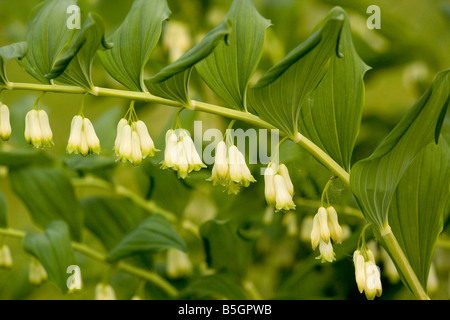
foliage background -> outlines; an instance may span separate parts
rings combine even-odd
[[[355,46],[362,59],[373,68],[365,76],[366,98],[362,127],[353,156],[353,162],[368,156],[430,84],[434,74],[450,66],[450,4],[444,1],[401,0],[397,1],[269,0],[255,0],[256,6],[262,15],[272,21],[273,25],[268,31],[264,52],[255,80],[307,37],[315,26],[335,4],[342,6],[350,16]],[[220,190],[203,181],[209,174],[202,171],[187,180],[189,191],[174,204],[168,192],[161,191],[156,195],[166,208],[199,224],[214,217],[234,220],[249,237],[259,234],[252,252],[248,276],[263,297],[294,299],[361,299],[355,285],[351,255],[354,246],[343,250],[343,258],[335,263],[322,265],[314,260],[318,252],[311,252],[309,244],[300,241],[298,236],[288,236],[279,215],[269,227],[262,223],[265,208],[261,181],[238,196],[227,196]],[[78,260],[83,272],[84,291],[64,297],[50,282],[36,288],[28,284],[27,273],[29,256],[23,252],[20,241],[6,240],[12,251],[15,265],[11,271],[0,270],[0,299],[93,299],[93,288],[106,270],[106,266],[77,253]],[[192,44],[221,20],[231,4],[231,0],[168,0],[172,15],[169,24],[175,21],[184,23],[192,38]],[[310,200],[317,200],[330,174],[307,154],[291,145],[285,145],[280,158],[289,165],[298,196]],[[110,158],[117,120],[125,112],[128,102],[119,99],[88,97],[84,114],[93,120],[102,143],[103,155]],[[47,151],[51,154],[64,157],[72,117],[78,110],[82,97],[63,94],[47,94],[43,100],[48,109],[56,146]],[[38,0],[24,0],[14,1],[0,0],[0,46],[24,40],[29,17]],[[13,131],[11,142],[1,144],[0,148],[27,148],[22,133],[24,115],[33,103],[38,93],[13,91],[1,94],[2,102],[10,106]],[[80,0],[79,4],[83,11],[93,11],[101,14],[105,22],[108,36],[122,22],[131,5],[132,0]],[[27,209],[11,190],[6,172],[0,180],[0,190],[8,200],[10,226],[29,231],[37,230],[31,222]],[[156,142],[176,109],[159,105],[138,104],[138,114],[147,124]],[[440,283],[438,291],[432,294],[431,298],[448,299],[450,294],[450,250],[438,245],[434,259]],[[119,164],[114,173],[117,181],[140,194],[144,193],[141,169]],[[111,281],[119,298],[130,299],[138,283],[136,278],[120,272],[113,272]],[[168,50],[163,44],[164,33],[147,67],[147,75],[154,74],[167,64]],[[189,248],[190,256],[198,270],[206,258],[200,241],[188,233],[181,233]],[[393,284],[383,277],[383,299],[412,298],[401,283]],[[193,99],[224,104],[193,74]],[[354,207],[355,203],[347,190],[335,183],[331,191],[331,201],[339,206]],[[367,7],[373,3],[381,7],[381,30],[368,30],[365,24]],[[119,84],[110,78],[96,59],[93,72],[94,83],[99,86],[120,88]],[[7,65],[9,79],[18,82],[36,82],[13,61]],[[226,128],[227,121],[217,116],[196,114],[185,116],[204,120],[204,129],[209,127]],[[302,217],[315,213],[317,208],[298,205],[296,212],[300,229]],[[93,234],[86,232],[85,240],[90,246],[104,250]],[[358,220],[342,216],[341,221],[348,224],[354,232],[361,226]],[[94,189],[77,189],[77,195],[81,198],[100,192]],[[447,114],[443,129],[444,137],[450,142],[450,120]],[[157,254],[155,260],[157,270],[164,270],[164,254]],[[154,298],[163,297],[148,286],[149,295]],[[187,285],[187,281],[181,280],[174,283],[181,288]],[[450,238],[448,229],[444,233]]]

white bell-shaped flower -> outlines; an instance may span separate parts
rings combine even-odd
[[[174,248],[170,248],[167,252],[166,272],[169,278],[180,278],[190,276],[192,272],[193,267],[191,261],[186,253]]]
[[[170,168],[174,168],[177,157],[178,152],[177,148],[178,144],[178,137],[174,130],[168,130],[165,136],[165,143],[164,160],[162,163],[162,167],[163,169]]]
[[[321,259],[321,261],[322,263],[327,262],[332,262],[337,259],[335,259],[335,255],[331,241],[326,242],[321,239],[319,245],[320,256],[315,259]]]
[[[131,125],[127,124],[122,128],[121,132],[120,145],[119,149],[118,160],[124,162],[128,161],[131,158],[132,154],[132,130]]]
[[[372,261],[366,261],[365,264],[365,273],[366,281],[365,285],[364,290],[366,297],[368,300],[372,300],[377,296],[381,296],[382,292],[382,288],[379,269],[378,268]]]
[[[132,141],[131,139],[132,151],[131,162],[136,165],[138,165],[142,162],[143,156],[141,150],[141,144],[139,136],[137,132],[136,131],[132,131]]]
[[[277,166],[271,162],[268,167],[264,172],[265,190],[265,194],[266,202],[270,205],[274,205],[277,211],[282,210],[292,210],[296,208],[295,204],[292,199],[294,191],[292,183],[286,166],[283,163]],[[277,183],[275,181],[276,176],[278,176]]]
[[[123,118],[118,122],[116,132],[116,137],[113,149],[118,157],[119,154],[120,146],[121,145],[122,131],[123,127],[128,124],[128,121],[125,119]]]
[[[53,134],[51,129],[50,126],[48,117],[47,113],[43,110],[39,110],[38,113],[39,124],[41,129],[43,146],[44,145],[51,145],[52,143]]]
[[[215,152],[215,160],[211,176],[208,180],[213,182],[213,185],[221,184],[226,186],[226,181],[228,173],[228,168],[227,149],[225,141],[221,141],[216,145]]]
[[[278,168],[278,174],[279,174],[284,178],[286,185],[287,188],[291,197],[293,196],[294,192],[294,187],[292,182],[287,168],[285,164],[280,164]]]
[[[6,105],[2,104],[0,107],[0,138],[4,141],[6,141],[10,139],[11,133],[10,116],[9,109]]]
[[[282,210],[286,210],[286,211],[295,209],[295,205],[290,194],[284,178],[281,175],[277,174],[274,177],[274,182],[276,197],[276,203],[275,207],[277,211]]]
[[[94,128],[92,123],[91,122],[88,118],[84,118],[83,121],[83,130],[85,134],[88,147],[89,147],[89,152],[97,154],[101,153],[100,152],[100,142],[97,136]]]
[[[116,297],[115,292],[112,286],[108,284],[104,283],[98,283],[95,288],[95,300],[116,300]]]
[[[320,223],[318,214],[316,214],[315,216],[314,214],[312,229],[310,234],[311,240],[312,249],[315,250],[319,244],[319,243],[321,239],[320,227]]]
[[[38,260],[32,257],[31,262],[29,268],[29,279],[30,283],[35,285],[39,285],[49,278],[48,277],[46,270]]]
[[[135,129],[138,135],[139,135],[140,145],[141,152],[144,159],[148,156],[154,156],[156,151],[157,151],[155,147],[154,143],[148,131],[147,127],[143,121],[139,120],[135,123]]]
[[[313,223],[314,219],[313,217],[308,215],[302,219],[300,228],[299,237],[302,242],[307,242],[311,241],[311,234],[313,227],[314,221]]]
[[[265,197],[267,204],[275,206],[276,202],[276,193],[274,181],[275,171],[272,167],[273,166],[269,166],[264,172],[265,192]]]
[[[81,116],[77,115],[72,118],[70,133],[68,143],[66,149],[66,150],[69,154],[74,153],[78,153],[81,143],[81,136],[83,125],[83,119]]]
[[[329,242],[330,238],[330,231],[328,225],[328,215],[327,211],[324,207],[320,207],[317,213],[320,227],[320,231],[321,239],[325,242]]]
[[[328,220],[328,226],[330,231],[330,235],[332,239],[335,243],[342,243],[342,229],[340,225],[339,225],[337,213],[333,206],[331,206],[327,208]]]
[[[241,186],[248,187],[251,182],[256,182],[246,164],[244,156],[238,149],[235,145],[231,145],[228,149],[229,176],[229,180]]]
[[[362,293],[365,287],[366,278],[365,275],[365,261],[363,256],[361,255],[359,250],[356,250],[353,255],[353,259],[355,270],[355,277],[358,289],[360,293]]]
[[[10,268],[13,266],[13,262],[10,250],[8,246],[6,245],[2,245],[0,248],[0,268]]]

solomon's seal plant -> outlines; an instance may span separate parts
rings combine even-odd
[[[29,281],[37,286],[49,279],[64,293],[73,292],[67,285],[67,267],[85,263],[84,256],[103,263],[107,269],[95,276],[94,299],[199,298],[259,299],[264,298],[300,298],[306,276],[317,277],[314,266],[321,267],[328,282],[337,281],[332,267],[340,262],[352,276],[352,289],[371,299],[382,296],[382,282],[396,273],[415,298],[428,300],[427,283],[434,250],[448,213],[449,153],[446,141],[441,137],[450,91],[450,70],[440,71],[426,90],[371,153],[352,161],[363,113],[365,73],[370,69],[355,50],[348,14],[338,6],[323,17],[310,36],[283,57],[274,51],[275,35],[267,32],[272,23],[258,12],[252,0],[235,0],[223,18],[193,46],[183,23],[167,21],[171,13],[166,0],[135,0],[123,22],[107,37],[102,17],[92,12],[83,14],[81,29],[67,27],[67,8],[77,4],[77,0],[46,0],[33,12],[24,41],[0,47],[0,91],[4,102],[12,91],[33,91],[41,94],[25,108],[0,103],[0,136],[3,141],[0,152],[2,175],[29,212],[38,232],[24,231],[9,224],[5,199],[0,200],[0,268],[14,269],[13,258],[20,251],[5,243],[11,238],[21,238],[23,251],[30,256]],[[247,145],[241,146],[238,132],[244,129],[276,132],[276,149],[266,143],[263,150],[270,153],[269,161],[260,161],[250,150],[265,143],[261,132]],[[54,106],[50,98],[59,93],[83,99],[78,113],[66,111],[72,120],[69,126],[58,119],[65,105]],[[199,113],[220,116],[203,121],[222,135],[207,147],[197,140],[207,136],[195,129]],[[91,100],[108,101],[107,97],[128,104],[128,111],[111,108],[97,120]],[[13,59],[37,81],[28,83],[16,82],[6,72]],[[383,268],[379,268],[366,242],[373,238],[384,249]],[[274,62],[271,67],[260,66],[266,39]],[[92,72],[106,72],[111,77],[103,87],[94,82]],[[297,254],[283,247],[283,233],[299,248]],[[155,105],[170,107],[175,113],[152,113]],[[257,261],[272,267],[258,275]],[[62,137],[67,155],[56,155]],[[126,286],[114,277],[118,273],[128,275]],[[266,275],[274,289],[261,291]],[[19,147],[22,134],[33,148]],[[163,33],[165,46],[157,46]],[[282,269],[283,276],[273,275]]]

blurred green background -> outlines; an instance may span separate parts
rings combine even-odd
[[[255,0],[256,7],[263,16],[271,20],[273,25],[268,31],[264,52],[255,80],[310,35],[311,31],[334,5],[342,6],[349,14],[356,48],[363,60],[372,68],[365,76],[366,98],[362,125],[353,157],[355,161],[367,157],[431,83],[436,73],[450,66],[450,2],[442,0],[353,1],[313,0]],[[189,188],[188,199],[179,214],[198,224],[214,217],[233,220],[247,233],[262,232],[257,238],[248,275],[264,298],[293,299],[365,299],[356,291],[351,254],[331,265],[316,263],[309,244],[299,240],[298,232],[293,235],[286,231],[282,217],[276,216],[270,227],[263,224],[265,209],[261,182],[238,196],[227,196],[221,191],[202,181],[209,176],[206,171],[194,175],[186,182]],[[30,285],[27,278],[29,256],[24,253],[18,240],[6,239],[13,252],[14,266],[12,270],[0,270],[0,299],[92,299],[95,285],[108,267],[77,254],[83,273],[84,291],[63,297],[50,282],[38,287]],[[185,51],[224,18],[232,0],[167,0],[173,14],[164,29],[162,38],[151,58],[146,71],[150,76],[169,63],[170,49],[164,32],[170,24],[182,24],[188,37]],[[288,143],[282,150],[282,160],[290,166],[300,198],[316,201],[330,174],[308,155]],[[85,115],[93,120],[102,144],[102,156],[111,158],[116,124],[127,108],[129,101],[111,98],[87,97]],[[72,117],[78,110],[83,96],[61,94],[45,94],[43,101],[47,109],[54,134],[55,146],[47,152],[53,155],[65,158],[65,149]],[[0,0],[0,46],[24,40],[30,15],[38,0]],[[10,107],[13,132],[11,141],[0,145],[3,150],[11,148],[28,148],[22,136],[24,115],[31,107],[38,94],[34,92],[16,91],[1,93],[0,100]],[[108,36],[119,26],[132,4],[132,0],[79,0],[83,12],[95,11],[104,18]],[[139,116],[147,123],[151,135],[157,141],[176,110],[169,107],[141,103],[137,105]],[[8,201],[10,225],[22,230],[39,230],[34,227],[24,206],[11,190],[6,171],[0,181],[0,191],[4,193]],[[434,264],[439,280],[439,287],[431,294],[431,298],[448,299],[450,294],[450,249],[438,245],[435,255]],[[143,192],[140,169],[120,164],[114,171],[114,177],[122,184],[139,193]],[[113,272],[111,281],[119,298],[129,299],[133,294],[138,282],[134,277],[118,272]],[[383,275],[383,299],[400,299],[412,297],[400,282],[392,283]],[[204,259],[204,252],[198,239],[188,234],[182,234],[190,249],[190,256],[199,273]],[[194,99],[223,104],[194,74],[192,91]],[[109,77],[96,59],[93,71],[94,83],[98,86],[121,88],[119,84]],[[355,207],[354,200],[342,186],[336,183],[332,189],[332,202],[345,207]],[[367,7],[374,4],[381,8],[381,30],[370,30],[366,27]],[[225,128],[228,121],[216,116],[187,113],[186,122],[193,118],[205,120],[203,127]],[[13,60],[7,64],[8,78],[15,82],[36,82],[33,78],[25,73]],[[296,225],[300,231],[303,218],[315,212],[317,208],[298,205]],[[360,227],[360,222],[344,215],[340,221],[354,231]],[[85,242],[102,251],[101,245],[93,235],[86,231]],[[450,141],[450,120],[448,114],[443,128],[443,135]],[[155,258],[156,268],[163,268],[165,259],[163,253]],[[80,189],[77,194],[81,197],[90,196],[98,190]],[[182,289],[187,283],[186,279],[174,283]],[[161,298],[149,287],[149,297]]]

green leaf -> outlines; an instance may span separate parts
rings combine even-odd
[[[247,300],[248,298],[234,277],[227,274],[214,274],[214,275],[202,277],[192,282],[186,289],[182,291],[181,296],[193,297],[197,299],[204,299],[211,298],[217,299],[240,300]]]
[[[247,272],[251,257],[252,242],[246,240],[239,235],[236,225],[230,221],[209,220],[200,227],[200,232],[204,245],[209,267],[216,269],[219,271],[227,271],[240,277],[244,276]]]
[[[156,45],[161,35],[162,23],[167,20],[171,12],[167,4],[166,0],[135,0],[130,11],[122,24],[108,40],[114,44],[114,47],[110,50],[99,52],[99,56],[105,68],[112,77],[129,89],[135,91],[145,91],[145,87],[143,83],[143,72],[152,52]]]
[[[2,192],[1,194],[0,192],[0,228],[8,228],[8,217],[7,202],[5,197]]]
[[[450,150],[445,140],[441,139],[438,146],[430,144],[421,151],[405,172],[394,194],[389,210],[389,224],[401,247],[424,288],[427,287],[428,275],[437,239],[443,227],[443,216],[447,209],[450,181]]]
[[[52,160],[46,152],[40,149],[15,149],[17,150],[4,151],[0,151],[0,165],[7,166],[11,169],[20,168],[31,165],[36,164],[48,164],[52,162]]]
[[[261,57],[264,43],[266,30],[270,25],[270,21],[264,18],[259,14],[254,5],[252,0],[234,0],[226,18],[230,20],[232,29],[228,37],[228,44],[221,43],[214,49],[213,53],[196,65],[196,69],[209,87],[231,107],[240,110],[247,109],[246,102],[246,97],[248,84],[257,67]]]
[[[51,222],[55,220],[64,220],[69,226],[71,235],[76,241],[80,241],[81,237],[83,222],[83,216],[81,208],[78,201],[75,196],[73,188],[67,175],[61,169],[53,168],[46,168],[28,167],[26,168],[11,171],[10,176],[11,187],[23,202],[28,209],[34,222],[41,227],[45,228]]]
[[[28,48],[28,44],[25,42],[15,43],[10,45],[1,47],[0,50],[0,86],[6,86],[9,82],[7,78],[6,71],[6,62],[13,59],[20,58],[26,55]]]
[[[44,234],[33,234],[29,233],[24,237],[23,242],[24,250],[28,253],[32,255],[41,262],[48,275],[49,281],[53,282],[63,293],[67,293],[68,289],[67,284],[68,273],[67,272],[67,268],[72,265],[77,265],[73,249],[71,244],[68,227],[63,221],[53,221],[46,229]]]
[[[58,59],[65,54],[79,30],[75,29],[68,29],[66,20],[70,17],[67,11],[68,6],[76,5],[77,0],[47,0],[38,6],[32,19],[29,24],[26,39],[28,46],[27,54],[19,62],[27,72],[41,82],[46,83],[50,83],[50,79],[45,76],[51,72]]]
[[[148,198],[153,200],[160,207],[173,212],[179,216],[183,213],[191,195],[191,190],[184,182],[177,178],[176,173],[170,170],[161,170],[159,165],[154,164],[150,160],[142,164],[142,168],[150,179],[150,187],[147,192]],[[173,199],[177,199],[177,201],[173,201]]]
[[[133,255],[149,252],[158,252],[170,248],[175,248],[186,252],[186,246],[183,240],[173,229],[169,221],[161,215],[155,214],[144,221],[136,228],[124,237],[122,241],[107,255],[107,261],[114,262]]]
[[[371,156],[356,163],[352,168],[350,176],[351,188],[366,218],[378,227],[384,227],[388,220],[388,210],[396,188],[404,173],[421,150],[428,144],[436,140],[441,128],[443,118],[450,100],[450,70],[446,70],[436,76],[431,86],[409,111],[397,125],[381,143]]]
[[[363,76],[369,68],[360,58],[354,48],[348,16],[344,13],[344,22],[341,34],[338,40],[338,49],[342,56],[333,55],[330,60],[328,71],[318,86],[301,107],[301,112],[299,120],[299,131],[326,152],[345,169],[349,170],[352,153],[359,130],[361,121],[364,101],[364,87]]]
[[[98,237],[108,251],[116,247],[123,237],[139,225],[147,216],[145,212],[133,202],[128,199],[120,197],[92,197],[81,200],[81,205],[85,214],[85,225],[90,231]]]
[[[190,74],[193,66],[211,54],[215,47],[225,39],[225,42],[230,31],[230,21],[228,20],[223,22],[211,31],[195,46],[176,61],[170,65],[164,68],[154,76],[145,81],[145,85],[152,94],[166,98],[176,100],[185,104],[189,104],[189,95],[188,90]]]
[[[91,90],[94,88],[91,76],[91,69],[93,60],[97,51],[101,48],[106,49],[110,49],[111,45],[105,42],[105,28],[101,17],[94,13],[89,13],[87,18],[78,35],[71,46],[62,57],[58,59],[50,73],[46,77],[50,79],[58,78],[57,80],[65,83],[82,87]]]
[[[248,93],[250,107],[264,120],[293,136],[298,132],[298,125],[301,108],[311,93],[319,84],[327,72],[333,57],[342,56],[339,52],[339,43],[345,18],[345,12],[339,7],[333,9],[320,25],[319,29],[304,42],[292,51],[281,61],[267,72]]]

